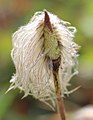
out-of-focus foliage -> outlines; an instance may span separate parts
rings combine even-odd
[[[22,100],[21,101],[22,94],[23,93],[19,94],[19,91],[14,90],[6,94],[5,93],[9,86],[9,80],[14,72],[15,71],[14,66],[11,59],[10,54],[12,46],[11,40],[12,38],[12,33],[18,29],[18,27],[19,27],[27,23],[35,12],[41,10],[46,9],[51,12],[59,16],[61,19],[66,20],[72,23],[72,25],[76,27],[77,29],[75,40],[81,47],[80,51],[78,52],[80,53],[79,60],[79,72],[78,76],[74,77],[72,81],[72,85],[71,89],[81,84],[81,88],[77,91],[70,95],[70,97],[66,97],[66,102],[67,116],[70,116],[71,111],[76,110],[78,107],[83,106],[89,104],[93,104],[93,0],[0,0],[0,120],[44,120],[42,119],[48,120],[57,119],[55,115],[49,113],[53,113],[49,108],[41,103],[35,100],[30,96],[29,97]]]

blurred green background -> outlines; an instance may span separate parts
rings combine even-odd
[[[68,119],[70,119],[70,116],[75,113],[73,112],[77,109],[89,104],[93,105],[93,0],[0,0],[0,120],[57,120],[57,117],[55,112],[54,112],[49,108],[45,105],[34,99],[33,97],[29,96],[27,98],[21,99],[23,95],[23,93],[19,93],[19,90],[13,90],[6,94],[5,93],[9,86],[9,81],[15,70],[10,54],[12,48],[11,39],[12,33],[16,31],[19,27],[27,23],[35,12],[41,10],[46,9],[51,12],[55,14],[60,18],[67,21],[71,22],[73,26],[75,26],[77,29],[75,40],[81,47],[80,52],[79,50],[80,55],[78,59],[79,59],[79,74],[71,80],[72,86],[68,89],[72,89],[80,85],[82,85],[80,89],[76,91],[68,97],[65,98],[65,103],[67,114]]]

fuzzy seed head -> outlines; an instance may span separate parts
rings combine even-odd
[[[24,91],[24,97],[31,95],[37,99],[44,102],[48,104],[48,100],[50,100],[52,104],[52,106],[55,106],[55,97],[56,99],[53,77],[53,67],[51,63],[52,60],[57,60],[60,56],[61,61],[59,66],[58,73],[60,81],[60,85],[62,92],[62,96],[63,98],[64,94],[68,94],[67,86],[69,86],[69,82],[72,76],[76,74],[77,72],[77,51],[79,47],[74,41],[73,43],[74,34],[76,30],[75,27],[70,26],[69,27],[68,22],[61,20],[55,15],[47,11],[36,12],[35,14],[29,22],[29,23],[21,27],[13,34],[12,39],[13,48],[11,52],[12,59],[14,63],[16,71],[11,80],[10,79],[11,84],[9,90],[13,89],[18,88],[22,91]]]

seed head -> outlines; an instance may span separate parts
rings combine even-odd
[[[71,77],[77,73],[77,50],[79,47],[74,41],[73,43],[74,34],[76,31],[75,27],[70,26],[68,22],[61,20],[55,15],[45,10],[40,12],[36,12],[28,24],[21,27],[13,34],[12,39],[13,48],[11,52],[12,59],[14,63],[16,71],[11,80],[10,79],[11,84],[10,88],[7,90],[18,88],[23,91],[24,91],[24,97],[31,95],[37,99],[44,102],[48,104],[48,100],[52,101],[52,105],[55,105],[55,99],[56,97],[54,84],[53,77],[53,70],[52,61],[56,62],[57,59],[59,61],[58,72],[59,77],[60,81],[60,86],[62,91],[62,96],[63,98],[64,94],[68,94],[67,86],[69,85],[69,80],[70,82]]]

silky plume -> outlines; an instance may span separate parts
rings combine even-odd
[[[64,21],[60,19],[55,15],[45,10],[40,12],[36,12],[29,22],[29,23],[21,27],[13,34],[12,39],[13,48],[11,52],[12,59],[14,63],[16,71],[16,72],[12,77],[10,81],[11,84],[8,90],[19,88],[22,91],[24,91],[24,97],[31,95],[35,98],[47,104],[54,109],[56,106],[56,100],[59,105],[59,106],[63,106],[59,104],[62,102],[63,105],[63,98],[65,94],[69,94],[70,93],[67,88],[70,84],[70,79],[71,81],[72,76],[78,73],[77,66],[78,64],[77,59],[78,55],[77,52],[79,48],[79,46],[73,41],[74,35],[76,31],[76,28],[71,26],[69,22]],[[62,120],[66,120],[65,119],[64,115],[61,116],[63,116]],[[59,111],[64,108],[61,108],[63,107],[59,108]],[[62,115],[63,114],[64,114],[64,109],[63,111]]]

